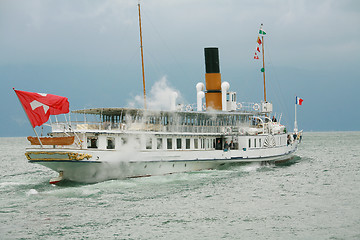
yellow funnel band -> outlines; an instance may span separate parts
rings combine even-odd
[[[207,92],[206,94],[205,92],[206,100],[206,104],[207,110],[212,110],[210,109],[217,110],[222,110],[222,97],[221,92]]]
[[[206,86],[206,90],[221,90],[221,74],[219,73],[206,73],[205,76]]]

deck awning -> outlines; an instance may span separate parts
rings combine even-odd
[[[186,111],[176,111],[154,110],[148,110],[133,108],[92,108],[90,109],[75,110],[71,112],[73,113],[82,114],[87,114],[111,116],[130,115],[172,115],[176,113],[176,114],[183,115],[213,115],[213,114],[218,116],[221,115],[225,116],[228,115],[260,115],[260,113],[248,112],[241,112],[237,111],[231,112],[224,112],[220,111],[208,112]]]
[[[144,111],[143,109],[127,108],[92,108],[90,109],[75,110],[71,112],[73,113],[84,114],[103,115],[109,115],[109,116],[125,114],[135,115],[141,113],[145,112]],[[155,113],[161,112],[159,111],[149,111]]]

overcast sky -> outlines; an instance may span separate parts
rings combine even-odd
[[[229,82],[232,90],[238,92],[238,100],[242,102],[261,102],[263,93],[260,61],[253,60],[259,27],[262,22],[266,31],[265,48],[268,100],[274,103],[274,109],[277,114],[283,113],[284,123],[293,127],[295,94],[305,99],[302,107],[298,107],[298,120],[299,128],[309,131],[360,130],[358,123],[360,115],[358,108],[360,53],[359,40],[360,34],[360,1],[284,0],[273,1],[209,0],[152,0],[141,2],[146,82],[148,92],[156,82],[166,78],[168,85],[180,92],[185,103],[196,103],[196,83],[204,80],[204,47],[214,46],[219,47],[222,79]],[[50,93],[69,97],[71,110],[93,107],[122,107],[142,93],[142,89],[137,0],[55,0],[0,0],[0,83],[1,121],[0,136],[25,136],[33,133],[12,88],[27,91]]]

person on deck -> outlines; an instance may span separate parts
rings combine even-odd
[[[227,141],[225,141],[224,147],[224,151],[228,151],[229,147],[229,145]]]
[[[219,139],[216,145],[216,150],[221,150],[222,148],[220,140]]]
[[[230,145],[230,149],[235,149],[235,145],[233,141],[234,140],[231,140]]]

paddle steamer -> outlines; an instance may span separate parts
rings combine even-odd
[[[298,132],[296,118],[294,132],[290,133],[280,122],[270,118],[273,110],[272,104],[266,100],[264,49],[263,38],[257,42],[262,45],[264,88],[264,101],[257,103],[237,102],[236,92],[229,91],[230,83],[221,81],[218,48],[205,48],[205,83],[196,84],[197,106],[176,105],[176,93],[169,96],[170,110],[147,109],[141,26],[140,4],[138,3],[143,83],[144,89],[144,109],[126,108],[98,108],[73,111],[77,118],[82,117],[83,121],[70,121],[70,116],[66,122],[51,122],[51,132],[48,137],[29,137],[32,147],[26,149],[26,156],[29,162],[45,166],[59,173],[58,177],[50,180],[50,183],[56,183],[64,179],[80,182],[96,182],[105,180],[168,174],[218,168],[226,164],[255,162],[268,163],[275,163],[290,160],[301,139],[301,132]],[[49,116],[69,112],[68,98],[52,95],[22,92],[14,89],[27,114],[36,134],[35,126],[39,126],[48,120]],[[88,121],[91,114],[99,121],[93,122]],[[266,35],[261,26],[259,34]]]
[[[197,102],[196,106],[185,106],[176,104],[176,93],[168,100],[172,103],[170,110],[160,110],[125,108],[98,108],[72,111],[83,121],[51,122],[52,130],[49,137],[31,141],[34,146],[26,150],[26,156],[29,162],[43,165],[59,173],[59,177],[50,182],[55,183],[63,179],[81,182],[96,182],[105,180],[168,174],[172,173],[194,171],[206,169],[216,169],[226,164],[255,162],[268,163],[276,163],[291,159],[299,144],[301,133],[295,132],[289,133],[281,121],[274,121],[270,118],[273,108],[270,102],[251,103],[237,102],[236,92],[229,91],[230,83],[221,81],[218,48],[205,48],[205,64],[206,72],[205,76],[206,88],[202,82],[196,85]],[[96,116],[97,122],[86,121],[90,115]]]

